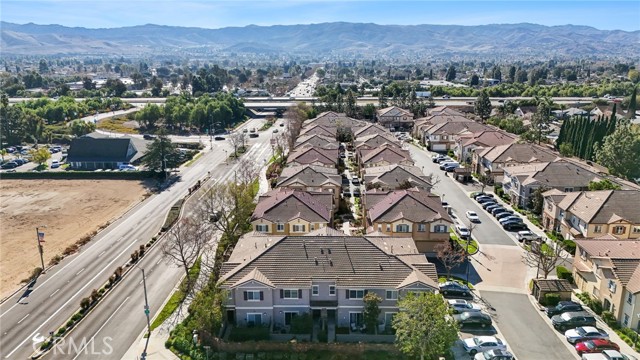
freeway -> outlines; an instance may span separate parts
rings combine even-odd
[[[105,283],[117,267],[126,263],[132,252],[158,232],[171,205],[188,192],[188,188],[196,181],[205,177],[209,171],[224,160],[224,150],[231,151],[230,145],[226,141],[213,143],[213,149],[205,154],[200,160],[182,171],[180,180],[164,191],[147,199],[139,204],[96,236],[88,245],[82,248],[80,252],[68,257],[41,276],[31,287],[17,293],[0,304],[0,359],[18,359],[28,357],[32,352],[32,341],[34,337],[46,336],[69,318],[78,307],[81,299],[90,295],[91,291]],[[249,142],[258,148],[270,148],[267,133]],[[168,292],[175,284],[163,279],[160,290]],[[260,127],[260,120],[251,120],[240,127]]]
[[[140,271],[135,272],[129,275],[109,294],[91,314],[89,318],[76,327],[66,341],[66,345],[48,353],[45,359],[121,359],[146,326],[146,318],[144,312],[144,297]],[[137,266],[145,269],[148,298],[152,318],[160,310],[163,303],[184,274],[184,270],[164,260],[160,249],[156,248],[143,258]],[[203,186],[204,189],[212,183],[230,181],[238,164],[224,165],[224,155],[219,152],[206,154],[197,163],[211,169],[212,180]],[[245,156],[254,159],[260,164],[271,156],[271,150],[268,139],[267,133],[263,133],[253,144]],[[200,194],[196,193],[185,205],[184,213],[188,216],[197,203]],[[67,346],[71,343],[87,345],[77,351]]]

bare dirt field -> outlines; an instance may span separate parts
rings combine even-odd
[[[45,267],[53,257],[62,253],[65,248],[79,240],[83,236],[96,230],[106,223],[115,219],[144,198],[146,191],[142,183],[137,181],[115,180],[1,180],[0,185],[0,298],[4,298],[17,288],[21,280],[27,278],[33,269],[41,266],[36,241],[36,226],[46,225],[44,251]]]

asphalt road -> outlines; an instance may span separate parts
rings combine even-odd
[[[56,354],[52,351],[43,358],[48,359],[121,359],[146,326],[146,318],[143,311],[144,305],[144,298],[141,271],[135,270],[136,272],[128,276],[114,290],[93,312],[87,320],[82,322],[70,335],[67,341],[73,340],[75,344],[83,343],[87,346],[79,351],[74,351],[70,354]],[[152,319],[185,273],[183,269],[179,268],[163,259],[161,251],[156,247],[151,253],[144,257],[138,266],[145,269],[150,315]],[[237,164],[224,165],[224,155],[210,154],[197,162],[213,166],[211,182],[223,182],[232,179],[234,170],[238,168]],[[246,156],[260,162],[271,155],[268,132],[263,132],[250,149]],[[185,205],[185,214],[189,213],[198,200],[200,193],[196,193]],[[110,348],[106,346],[105,342],[110,344]],[[70,350],[66,348],[61,350]]]
[[[225,142],[213,142],[214,150],[208,153],[191,166],[183,170],[180,181],[161,193],[150,197],[135,207],[120,219],[101,232],[77,254],[68,257],[42,275],[31,289],[24,289],[0,304],[0,356],[4,359],[18,359],[28,357],[32,352],[32,342],[34,338],[45,336],[62,324],[77,310],[81,299],[90,295],[91,291],[105,283],[116,267],[125,264],[130,257],[130,253],[157,233],[163,222],[169,207],[179,198],[185,195],[194,182],[205,177],[210,170],[225,160],[223,149],[231,150],[231,146]],[[270,150],[269,142],[270,134],[264,133],[259,137],[248,142],[256,149]],[[169,293],[176,283],[163,278],[161,282],[159,292]],[[251,120],[241,127],[259,127],[261,120]],[[124,352],[136,337],[132,336],[128,344],[123,345]],[[101,310],[110,313],[118,307]],[[142,328],[138,328],[135,336],[139,334]],[[108,329],[115,334],[118,330]]]
[[[450,177],[443,175],[446,173],[439,169],[439,164],[431,162],[431,152],[419,148],[413,145],[409,145],[409,150],[412,156],[416,166],[421,168],[426,175],[430,174],[434,174],[439,177],[439,182],[431,191],[442,196],[442,200],[447,202],[452,206],[455,213],[463,224],[469,226],[469,222],[465,216],[466,211],[471,210],[476,212],[480,219],[480,223],[475,225],[475,227],[472,231],[472,237],[481,244],[511,245],[516,246],[516,242],[499,227],[497,222],[477,204],[474,200],[470,198],[468,193],[460,189],[459,184]]]
[[[480,291],[482,298],[492,306],[496,311],[493,315],[494,322],[499,327],[504,338],[517,359],[565,360],[579,358],[575,352],[571,352],[565,344],[558,337],[555,332],[531,304],[527,295],[501,292]]]

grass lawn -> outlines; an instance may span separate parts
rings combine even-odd
[[[118,118],[112,118],[99,120],[97,124],[97,129],[114,132],[120,133],[133,134],[139,134],[139,131],[137,129],[124,125],[124,123],[130,121],[130,120],[125,117]]]
[[[451,275],[449,278],[449,280],[447,280],[446,276],[440,276],[438,277],[438,281],[439,283],[443,283],[447,281],[454,281],[467,286],[470,289],[474,289],[474,288],[473,284],[455,276]]]
[[[450,233],[450,237],[460,245],[462,249],[467,250],[467,240],[461,239],[452,231]],[[477,254],[478,250],[478,244],[475,240],[471,239],[469,241],[468,253],[471,255]]]

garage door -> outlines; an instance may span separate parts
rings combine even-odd
[[[446,144],[432,144],[431,146],[431,150],[434,151],[446,151]]]

